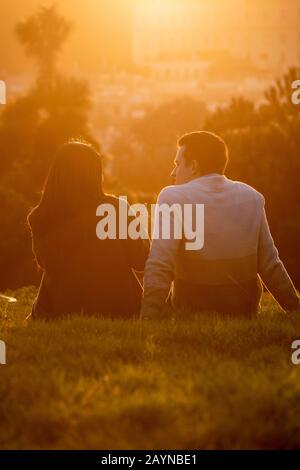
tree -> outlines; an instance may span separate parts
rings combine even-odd
[[[232,98],[231,102],[224,108],[218,108],[208,116],[205,126],[208,130],[217,132],[224,131],[227,129],[241,129],[255,126],[260,123],[259,115],[255,108],[254,104],[250,101],[242,97]]]
[[[265,93],[266,105],[261,108],[261,113],[264,113],[265,119],[276,120],[282,122],[286,121],[291,116],[298,114],[300,111],[300,106],[295,106],[292,102],[292,83],[296,80],[300,80],[300,67],[291,67],[285,75],[274,82],[276,83],[267,89]]]
[[[136,191],[150,192],[159,191],[162,187],[171,182],[170,175],[176,151],[177,140],[183,134],[193,130],[198,130],[202,128],[207,113],[206,106],[200,101],[187,97],[183,97],[164,103],[148,112],[144,117],[138,120],[132,119],[126,130],[115,143],[111,151],[115,156],[115,166],[114,171],[125,190],[129,188]]]
[[[68,37],[72,28],[71,23],[57,13],[56,4],[48,7],[42,6],[36,14],[23,21],[18,23],[16,27],[16,34],[20,42],[25,48],[26,52],[36,60],[39,68],[39,79],[50,83],[56,73],[56,65],[57,57],[64,43]]]
[[[90,106],[90,94],[88,85],[84,81],[71,77],[65,77],[57,71],[57,57],[70,31],[70,23],[57,13],[55,6],[48,8],[42,8],[37,14],[17,25],[17,35],[29,55],[35,57],[39,66],[39,73],[35,84],[25,95],[6,105],[0,117],[0,213],[4,228],[0,234],[0,288],[17,287],[38,281],[32,254],[30,237],[26,225],[26,218],[29,211],[38,201],[40,191],[51,161],[58,147],[70,139],[80,137],[95,144],[89,132],[88,117]]]

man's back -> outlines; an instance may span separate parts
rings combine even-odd
[[[170,282],[175,281],[172,297],[175,306],[189,308],[200,311],[214,311],[237,314],[250,315],[257,311],[262,290],[258,273],[277,299],[284,308],[290,308],[293,302],[297,303],[298,299],[293,285],[280,260],[269,231],[264,209],[264,197],[247,184],[232,181],[220,174],[211,174],[194,179],[186,184],[166,187],[160,194],[157,204],[204,204],[204,247],[199,251],[185,250],[185,240],[154,240],[149,258],[147,262],[145,276],[145,303],[155,307],[165,296],[170,286]]]

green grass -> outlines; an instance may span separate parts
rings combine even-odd
[[[291,365],[291,341],[300,338],[300,318],[289,318],[281,314],[271,298],[265,297],[261,316],[254,320],[223,319],[209,314],[197,317],[185,316],[183,312],[176,318],[143,323],[78,317],[48,324],[38,321],[24,324],[24,319],[29,312],[35,293],[34,288],[26,288],[13,293],[20,301],[15,304],[0,303],[0,339],[7,343],[7,365],[0,366],[0,449],[219,449],[275,449],[300,448],[300,366]]]

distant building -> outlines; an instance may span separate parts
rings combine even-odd
[[[107,109],[114,121],[121,119],[142,117],[149,108],[183,95],[204,101],[210,109],[223,105],[233,96],[240,95],[258,104],[262,101],[265,89],[290,67],[300,65],[300,0],[140,0],[135,3],[133,10],[131,34],[132,48],[132,59],[136,72],[117,73],[101,77],[96,98],[100,109]]]
[[[136,64],[152,66],[158,61],[169,61],[180,58],[191,61],[200,60],[204,61],[210,58],[216,57],[217,52],[222,52],[236,58],[251,62],[256,67],[272,71],[280,71],[284,67],[300,63],[300,0],[211,0],[207,1],[193,0],[153,0],[141,2],[137,4],[134,11],[133,32],[133,56]]]

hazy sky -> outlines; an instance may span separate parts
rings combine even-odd
[[[61,14],[74,23],[74,28],[66,44],[61,57],[61,65],[72,73],[77,70],[81,71],[86,76],[100,71],[102,63],[107,63],[108,59],[113,64],[128,65],[131,55],[131,29],[130,12],[133,4],[147,2],[162,5],[164,1],[173,4],[180,2],[184,4],[191,2],[217,2],[223,0],[55,0],[0,0],[0,80],[7,80],[13,75],[18,76],[27,75],[34,77],[32,58],[27,58],[23,49],[18,43],[14,33],[14,28],[17,22],[37,12],[39,6],[56,3]],[[282,9],[282,5],[286,7],[290,4],[298,4],[300,0],[248,0],[251,4],[256,3],[258,8],[274,7],[279,13]],[[245,0],[230,0],[236,5],[242,4]],[[224,0],[225,4],[229,0]],[[157,13],[159,19],[159,9]]]
[[[0,78],[5,79],[7,75],[14,73],[18,75],[32,70],[32,60],[26,57],[22,48],[18,43],[14,34],[14,27],[17,22],[35,13],[40,5],[47,5],[55,3],[58,7],[59,12],[74,23],[74,29],[64,49],[63,62],[69,67],[77,66],[84,72],[97,71],[104,57],[108,56],[116,62],[128,59],[130,35],[128,30],[130,26],[129,13],[131,4],[139,0],[58,0],[54,2],[50,0],[0,0]]]

